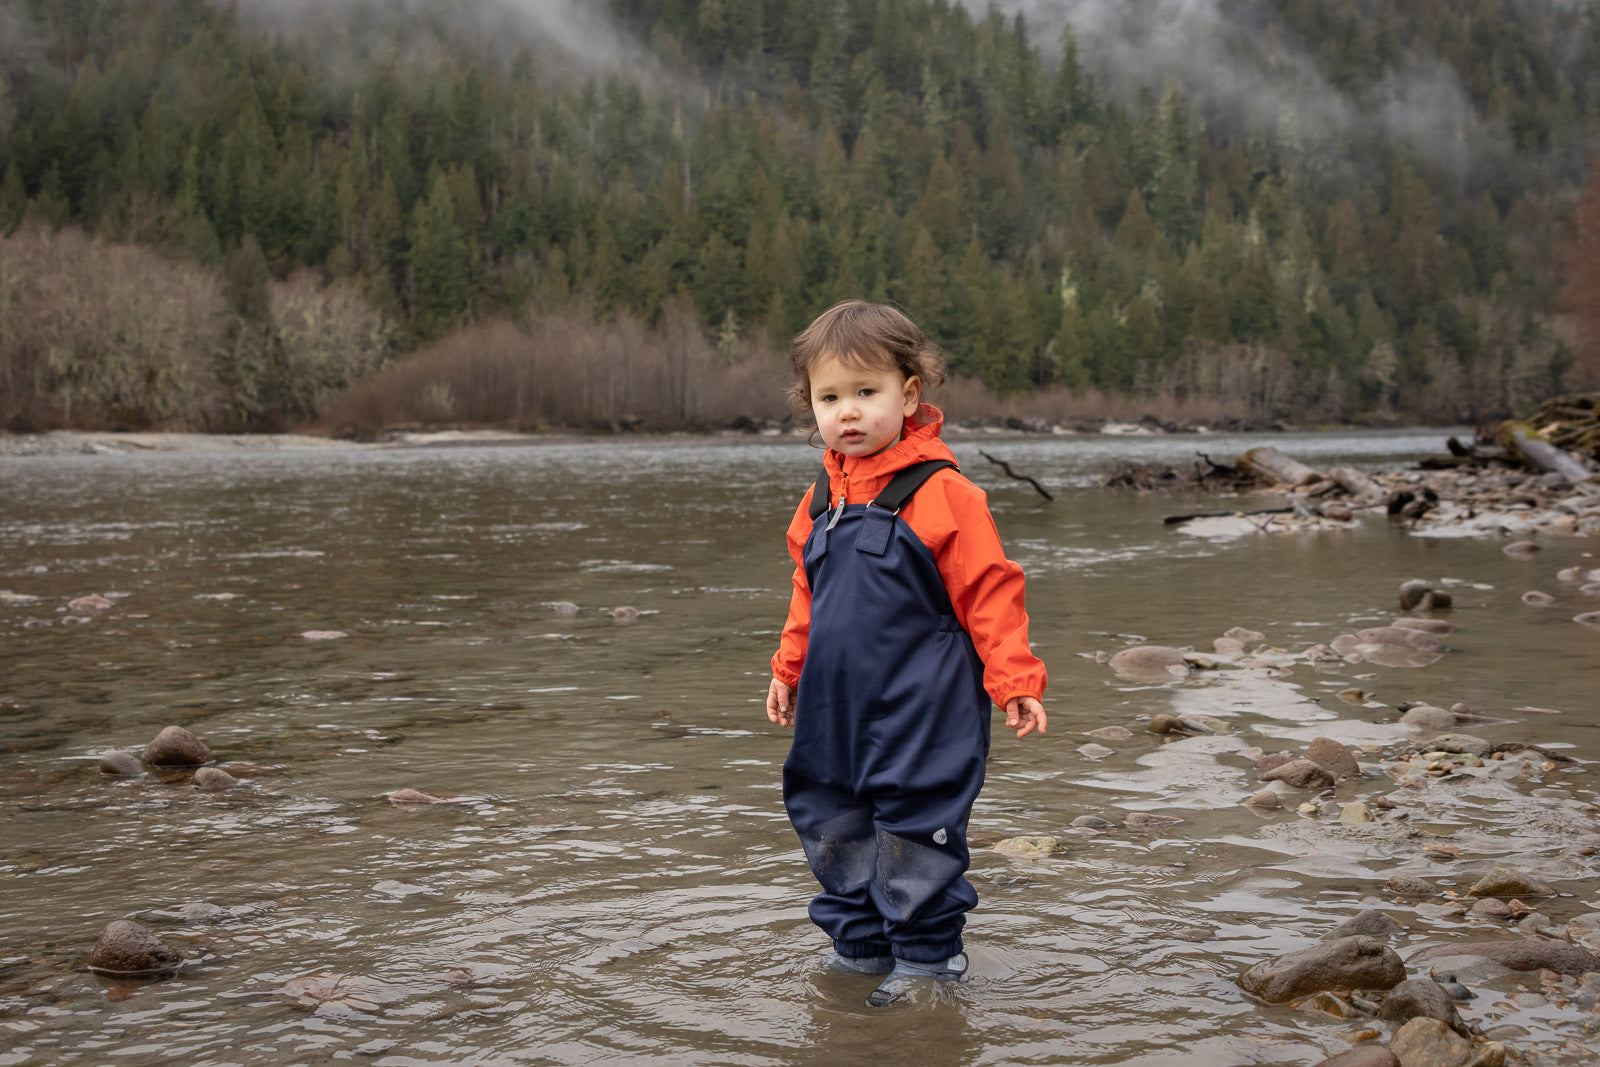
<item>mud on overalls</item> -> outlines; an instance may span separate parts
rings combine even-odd
[[[990,700],[982,685],[983,667],[970,637],[960,626],[932,554],[897,512],[931,475],[953,463],[935,459],[903,469],[873,502],[829,509],[826,474],[813,490],[813,525],[802,559],[812,598],[810,633],[798,686],[795,734],[783,775],[785,805],[822,891],[810,904],[809,915],[833,940],[840,956],[857,958],[887,954],[918,962],[940,961],[961,952],[965,914],[978,900],[964,873],[970,864],[966,835],[970,811],[982,785],[990,738]]]

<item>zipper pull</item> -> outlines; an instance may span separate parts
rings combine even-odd
[[[842,492],[839,497],[838,504],[831,517],[825,529],[831,531],[837,523],[845,507],[845,496]]]

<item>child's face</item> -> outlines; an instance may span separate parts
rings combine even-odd
[[[916,377],[905,378],[896,368],[882,369],[848,363],[829,355],[814,365],[810,375],[810,394],[812,410],[824,443],[846,456],[859,457],[876,455],[900,440],[904,419],[915,413],[920,397],[920,380]]]

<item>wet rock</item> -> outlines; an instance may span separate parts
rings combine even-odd
[[[1420,729],[1435,730],[1448,729],[1456,725],[1456,717],[1446,709],[1424,704],[1419,704],[1405,711],[1400,720],[1402,724]]]
[[[1317,1063],[1312,1067],[1401,1067],[1400,1062],[1388,1048],[1381,1046],[1369,1045],[1351,1049]]]
[[[1348,661],[1355,662],[1368,661],[1382,666],[1403,667],[1417,667],[1432,664],[1446,649],[1437,637],[1424,631],[1406,627],[1387,626],[1359,630],[1352,634],[1341,634],[1331,642],[1335,650]]]
[[[1319,790],[1334,785],[1334,776],[1319,764],[1308,759],[1295,759],[1273,768],[1260,776],[1262,781],[1282,781],[1296,788],[1310,790]]]
[[[1367,694],[1363,690],[1358,687],[1349,687],[1340,691],[1335,695],[1341,700],[1348,704],[1359,705],[1365,702]]]
[[[1549,887],[1533,881],[1526,876],[1508,867],[1496,866],[1484,875],[1468,889],[1469,895],[1476,897],[1498,897],[1502,898],[1552,895],[1553,890]]]
[[[1043,859],[1057,851],[1059,844],[1055,837],[1026,835],[999,840],[992,847],[993,851],[1016,858],[1029,859]]]
[[[1366,936],[1351,936],[1304,949],[1256,965],[1245,972],[1240,982],[1245,991],[1269,1003],[1282,1003],[1322,990],[1389,989],[1406,979],[1404,965],[1399,956],[1380,939]]]
[[[1499,919],[1509,919],[1512,914],[1511,909],[1507,903],[1497,897],[1489,896],[1478,900],[1469,910],[1469,914],[1481,917]]]
[[[1448,620],[1436,618],[1425,618],[1401,617],[1393,620],[1390,625],[1397,628],[1415,630],[1431,634],[1436,636],[1453,632],[1456,627]]]
[[[1074,818],[1069,825],[1079,828],[1086,828],[1103,830],[1113,828],[1115,824],[1101,817],[1092,815],[1084,815]]]
[[[1407,979],[1391,989],[1383,999],[1379,1014],[1381,1018],[1403,1022],[1416,1018],[1427,1018],[1439,1021],[1461,1036],[1470,1039],[1471,1032],[1458,1013],[1450,997],[1438,983],[1430,979]]]
[[[1336,521],[1350,521],[1353,516],[1353,511],[1348,505],[1334,503],[1322,507],[1322,515],[1326,518]]]
[[[98,766],[100,773],[111,776],[135,777],[144,773],[144,765],[138,757],[128,752],[114,752],[106,755],[101,758]]]
[[[1255,762],[1255,768],[1259,777],[1274,769],[1282,766],[1297,759],[1291,752],[1281,751],[1276,753],[1261,755]]]
[[[1347,804],[1340,809],[1338,817],[1339,821],[1347,825],[1359,825],[1375,821],[1375,816],[1367,804],[1358,801]]]
[[[1426,746],[1419,746],[1413,751],[1421,751],[1424,747],[1428,750],[1465,754],[1485,758],[1491,754],[1493,747],[1488,741],[1471,735],[1451,733],[1437,736],[1427,741]]]
[[[1402,611],[1408,611],[1415,610],[1421,603],[1424,597],[1432,592],[1431,584],[1422,580],[1412,579],[1401,583],[1399,587],[1399,606]]]
[[[1547,593],[1536,590],[1530,590],[1522,594],[1521,599],[1524,604],[1537,607],[1549,607],[1556,602],[1555,597]]]
[[[1265,640],[1264,634],[1259,632],[1241,627],[1233,627],[1225,632],[1224,637],[1237,641],[1244,647],[1248,648]]]
[[[1113,725],[1086,732],[1085,736],[1093,737],[1103,740],[1129,740],[1133,735],[1132,731],[1120,725]]]
[[[1114,754],[1114,750],[1105,746],[1094,743],[1090,743],[1078,747],[1075,751],[1089,759],[1100,759]]]
[[[1386,941],[1402,932],[1403,928],[1385,912],[1375,909],[1369,909],[1358,914],[1340,924],[1323,937],[1322,941],[1333,941],[1344,937],[1359,936],[1376,937]]]
[[[1187,736],[1190,732],[1176,716],[1162,713],[1154,715],[1147,724],[1146,729],[1149,733],[1160,735],[1169,735],[1173,734]]]
[[[1345,745],[1326,737],[1315,737],[1308,747],[1306,757],[1329,771],[1336,778],[1353,777],[1359,775],[1360,769],[1356,760]]]
[[[556,614],[566,616],[576,615],[580,610],[579,605],[570,601],[556,601],[548,604]]]
[[[1281,808],[1282,802],[1277,793],[1270,789],[1264,789],[1246,798],[1243,803],[1249,807],[1265,810],[1271,810]]]
[[[68,611],[77,613],[107,610],[113,606],[113,601],[103,596],[96,594],[90,594],[72,599],[67,604]]]
[[[1179,721],[1185,729],[1197,734],[1222,735],[1232,734],[1231,726],[1225,721],[1216,717],[1193,713],[1189,713],[1179,716]]]
[[[397,806],[420,805],[428,805],[448,802],[449,797],[434,794],[412,788],[403,788],[387,795],[388,802]]]
[[[218,792],[225,791],[239,784],[238,780],[226,771],[213,767],[201,767],[195,771],[192,780],[193,787],[199,790],[207,792]]]
[[[1189,666],[1182,652],[1174,648],[1163,646],[1136,646],[1118,651],[1111,656],[1108,664],[1123,680],[1166,681],[1186,677],[1189,672]]]
[[[620,606],[611,610],[610,614],[614,623],[618,625],[629,625],[635,622],[640,618],[642,613],[636,607],[628,606]]]
[[[147,745],[144,756],[145,763],[155,767],[192,767],[211,762],[213,755],[210,749],[190,732],[182,727],[174,725],[166,727]]]
[[[1213,640],[1213,649],[1218,655],[1231,658],[1236,658],[1244,654],[1244,644],[1240,640],[1230,637],[1220,637]]]
[[[1502,552],[1509,557],[1519,559],[1529,559],[1539,554],[1542,550],[1541,546],[1534,542],[1524,540],[1510,543],[1502,547]]]
[[[1410,958],[1415,963],[1455,956],[1481,956],[1513,971],[1534,971],[1545,969],[1579,978],[1587,971],[1600,971],[1600,957],[1586,949],[1566,942],[1541,938],[1517,938],[1508,940],[1476,941],[1424,948]]]
[[[346,632],[335,630],[307,630],[298,635],[303,639],[309,641],[328,641],[341,639],[349,636]]]
[[[1600,611],[1586,612],[1572,617],[1572,621],[1584,626],[1596,629],[1600,629]]]
[[[1144,812],[1134,812],[1125,817],[1124,824],[1126,829],[1136,832],[1143,832],[1168,827],[1183,823],[1183,819],[1176,817]]]
[[[114,920],[103,928],[86,963],[89,969],[101,973],[124,976],[152,976],[175,973],[184,961],[181,953],[167,945],[141,925],[127,920]]]
[[[1427,898],[1437,896],[1438,890],[1431,883],[1417,876],[1406,874],[1394,874],[1387,880],[1384,887],[1387,892],[1398,896],[1410,898]]]
[[[1406,1022],[1391,1039],[1390,1050],[1404,1067],[1465,1067],[1472,1060],[1474,1051],[1472,1043],[1455,1032],[1445,1023],[1429,1017],[1418,1017]]]

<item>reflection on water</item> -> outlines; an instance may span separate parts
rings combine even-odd
[[[364,1056],[378,1063],[597,1063],[634,1055],[665,1063],[1306,1063],[1345,1048],[1356,1022],[1248,1001],[1233,982],[1250,963],[1304,945],[1373,900],[1394,869],[1456,877],[1401,836],[1341,834],[1287,810],[1254,815],[1238,801],[1259,788],[1244,749],[1301,747],[1318,734],[1378,746],[1402,736],[1396,704],[1466,702],[1495,720],[1475,732],[1592,752],[1595,643],[1554,572],[1589,558],[1586,542],[1552,543],[1538,561],[1510,561],[1491,543],[1410,538],[1375,518],[1356,530],[1209,544],[1162,528],[1161,516],[1207,504],[1205,498],[1116,496],[1081,490],[1113,460],[1184,462],[1197,449],[1221,458],[1261,439],[1175,438],[983,440],[980,445],[1063,493],[1048,503],[958,442],[963,467],[989,491],[1004,538],[1028,571],[1035,643],[1052,671],[1049,738],[1021,743],[1000,732],[971,833],[977,845],[1018,834],[1056,835],[1064,851],[1031,863],[975,848],[973,878],[983,900],[969,927],[974,979],[882,1013],[862,1007],[870,981],[820,971],[822,943],[804,915],[812,881],[781,809],[778,773],[788,740],[760,708],[789,580],[781,531],[818,458],[803,446],[765,441],[687,440],[424,450],[0,459],[0,1063],[181,1061],[266,1064]],[[1133,684],[1081,655],[1146,642],[1199,647],[1238,624],[1291,651],[1391,619],[1399,581],[1457,582],[1451,653],[1424,670],[1348,665]],[[1430,833],[1453,833],[1479,856],[1554,852],[1550,835],[1585,833],[1570,805],[1595,799],[1583,764],[1427,809]],[[190,726],[246,785],[216,796],[193,791],[182,774],[120,782],[99,776],[100,755],[141,745],[169,722]],[[125,987],[75,969],[104,921],[136,915],[196,961],[178,980]],[[1442,449],[1438,434],[1295,435],[1270,442],[1310,461],[1400,462]],[[1163,743],[1141,727],[1156,712],[1224,717],[1232,732]],[[1085,730],[1130,724],[1109,755],[1079,754]],[[1133,810],[1179,815],[1184,823],[1141,835],[1120,828]],[[1569,1019],[1524,1024],[1560,1064]],[[1460,936],[1466,919],[1411,916],[1418,938]],[[449,804],[397,807],[385,795],[405,787],[458,796]],[[174,912],[200,900],[238,911],[211,921]],[[94,592],[113,601],[104,610],[66,610],[67,601]],[[1563,598],[1546,611],[1519,602],[1534,587]],[[1072,829],[1083,814],[1103,816],[1114,830]],[[1372,694],[1363,706],[1334,698],[1351,685]]]

